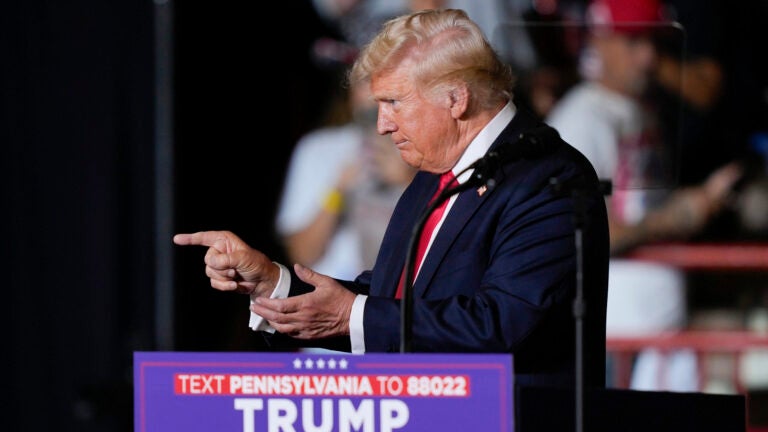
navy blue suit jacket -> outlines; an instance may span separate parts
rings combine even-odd
[[[473,188],[462,192],[457,198],[435,239],[413,287],[414,299],[412,351],[420,352],[512,353],[517,383],[538,385],[571,385],[574,376],[576,344],[573,302],[576,294],[577,270],[575,233],[578,220],[583,234],[583,288],[587,307],[583,322],[585,385],[604,386],[605,374],[605,317],[609,244],[605,202],[594,170],[584,156],[568,144],[561,142],[554,153],[531,160],[517,160],[502,166],[494,176],[496,185],[481,195]],[[368,295],[363,316],[366,352],[397,352],[400,348],[400,301],[393,298],[404,263],[412,229],[436,190],[439,176],[421,171],[404,192],[394,211],[372,270],[364,272],[354,282],[343,282],[350,290]],[[516,142],[520,133],[543,125],[531,115],[519,110],[491,148]],[[560,184],[575,182],[585,187],[579,197],[551,186],[553,178]],[[313,289],[294,276],[291,296]],[[576,213],[577,203],[584,211]]]

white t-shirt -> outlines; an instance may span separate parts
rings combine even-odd
[[[353,279],[362,271],[372,267],[389,219],[399,197],[404,189],[404,185],[386,185],[373,179],[372,170],[366,168],[370,158],[365,145],[366,134],[372,134],[354,123],[342,126],[322,128],[308,133],[297,143],[290,161],[282,195],[276,218],[276,231],[281,235],[293,233],[306,228],[321,210],[326,197],[338,184],[339,179],[346,167],[356,163],[361,169],[353,187],[345,193],[345,206],[337,229],[334,233],[324,255],[311,266],[315,271],[337,278],[349,280]],[[392,152],[398,152],[393,145]]]
[[[630,224],[638,222],[648,209],[664,198],[669,191],[665,186],[667,171],[663,147],[656,130],[652,115],[635,100],[607,89],[598,83],[585,81],[572,88],[552,110],[545,122],[557,129],[563,139],[582,152],[591,161],[600,179],[612,180],[613,190],[607,202],[613,215]],[[674,329],[684,325],[686,310],[684,277],[679,269],[661,264],[614,258],[610,262],[607,320],[607,333],[633,334]]]
[[[338,127],[320,129],[310,132],[299,140],[290,160],[281,199],[276,218],[276,231],[281,235],[287,235],[301,230],[308,226],[322,208],[324,199],[335,186],[344,167],[354,162],[360,150],[361,130],[352,124]],[[337,277],[348,278],[356,276],[362,266],[358,245],[352,230],[348,225],[342,223],[332,237],[324,255],[311,267],[321,273]]]

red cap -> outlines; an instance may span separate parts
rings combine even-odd
[[[602,29],[625,33],[644,33],[661,24],[670,22],[667,16],[663,3],[659,0],[592,0],[587,10],[587,23],[594,29]]]

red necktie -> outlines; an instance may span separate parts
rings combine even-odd
[[[418,245],[414,270],[413,274],[414,280],[418,272],[425,253],[433,232],[436,226],[441,219],[447,206],[449,199],[445,199],[429,216],[422,230]],[[457,186],[459,184],[451,170],[441,175],[440,179],[440,183],[437,190],[429,202],[430,205],[444,189]],[[395,298],[401,298],[404,284],[405,268],[404,268],[396,291]]]

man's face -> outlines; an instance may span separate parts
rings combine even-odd
[[[450,98],[446,95],[427,98],[415,85],[410,76],[409,62],[405,61],[396,68],[373,76],[371,82],[371,92],[378,105],[377,130],[379,134],[390,134],[392,140],[400,152],[402,159],[408,164],[420,170],[435,173],[442,173],[450,170],[458,158],[455,151],[457,147],[459,133],[456,120],[452,117]]]
[[[602,81],[611,88],[629,95],[640,95],[646,88],[651,72],[656,60],[656,50],[652,40],[648,36],[638,35],[629,35],[621,33],[616,33],[599,37],[597,41],[597,46],[602,62]]]

